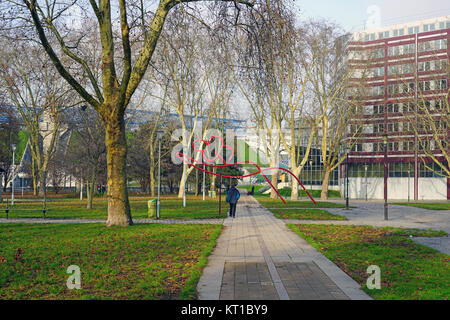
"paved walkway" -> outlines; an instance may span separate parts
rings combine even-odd
[[[358,284],[334,264],[291,230],[286,227],[283,221],[277,219],[266,209],[261,206],[254,198],[243,195],[238,205],[235,219],[227,218],[224,223],[224,230],[217,242],[216,250],[210,255],[209,261],[197,286],[200,299],[214,300],[253,299],[275,300],[320,299],[371,299],[368,295],[363,292]]]

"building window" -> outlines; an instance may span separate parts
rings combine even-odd
[[[445,79],[441,79],[443,80],[437,80],[433,81],[435,82],[435,90],[446,90],[447,88],[447,80]]]
[[[429,91],[431,90],[431,82],[429,81],[422,81],[418,83],[418,88],[420,92]]]
[[[423,29],[424,32],[426,32],[434,30],[434,24],[424,24]]]
[[[405,132],[410,132],[414,131],[412,129],[412,124],[409,122],[403,122],[402,125],[402,131]],[[410,149],[406,148],[405,150],[405,148],[403,150],[407,151]]]
[[[399,132],[399,123],[397,122],[393,123],[388,123],[388,132]]]
[[[403,106],[403,112],[414,112],[415,110],[415,105],[413,103],[409,102],[408,103],[404,103]]]
[[[441,178],[445,176],[445,172],[441,166],[434,162],[430,163],[427,163],[427,166],[431,169],[426,168],[424,163],[422,162],[421,161],[419,168],[419,176],[423,178],[427,177],[430,178],[434,177],[435,178]]]
[[[414,34],[420,33],[419,32],[419,26],[415,26],[413,27],[409,27],[408,29],[408,33],[409,35]]]
[[[396,162],[394,163],[390,163],[389,166],[389,177],[408,177],[408,174],[410,177],[414,177],[414,163]]]
[[[373,51],[373,57],[374,59],[379,58],[384,58],[384,48],[379,48],[374,50]]]
[[[384,76],[384,67],[377,67],[372,69],[372,73],[373,77],[379,77]]]
[[[384,133],[384,124],[382,123],[378,123],[373,125],[373,132],[376,133]]]
[[[384,114],[384,106],[382,105],[374,105],[373,108],[373,114]]]
[[[399,36],[403,36],[404,34],[404,29],[396,29],[393,31],[393,35],[394,37]]]
[[[394,152],[399,151],[399,142],[389,142],[388,145],[388,151],[392,151]]]
[[[397,103],[393,103],[395,104],[388,104],[388,113],[399,113],[399,104]]]
[[[405,141],[402,143],[402,147],[403,151],[414,151],[414,141]]]

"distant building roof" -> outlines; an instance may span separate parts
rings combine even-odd
[[[152,111],[144,110],[131,110],[127,115],[128,122],[127,120],[128,127],[132,130],[134,130],[144,123],[150,120],[152,116],[156,115],[156,112]],[[212,122],[212,126],[223,121],[226,128],[238,129],[245,128],[246,120],[226,119],[216,119],[214,118]],[[170,119],[175,120],[179,119],[179,115],[176,113],[169,113],[165,121]],[[196,117],[191,115],[183,115],[187,121],[187,126],[190,127],[191,125],[191,121]],[[197,121],[205,120],[208,118],[206,117],[199,117]]]

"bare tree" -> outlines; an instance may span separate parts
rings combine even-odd
[[[102,122],[98,115],[92,110],[83,105],[82,107],[72,111],[70,124],[71,124],[72,135],[66,157],[74,167],[68,170],[75,176],[78,176],[82,182],[86,185],[87,203],[86,208],[89,210],[93,208],[93,197],[95,190],[95,186],[98,178],[106,168],[106,147],[103,139],[104,133]]]
[[[113,17],[111,0],[89,1],[89,10],[77,1],[53,1],[39,2],[35,0],[23,0],[23,7],[13,0],[8,4],[17,10],[13,15],[29,26],[31,19],[43,47],[61,75],[73,87],[76,92],[100,114],[105,128],[105,142],[107,150],[108,172],[108,226],[115,225],[127,226],[132,224],[130,208],[126,186],[126,144],[124,114],[150,63],[167,16],[172,9],[181,3],[193,2],[197,0],[159,0],[154,15],[149,12],[148,4],[144,2],[119,0],[117,21]],[[83,32],[76,33],[63,28],[61,21],[66,11],[73,6],[83,9],[88,19],[97,21],[97,32],[101,46],[101,74],[97,76],[89,65],[87,58],[79,48],[84,45],[88,49],[90,44],[85,42]],[[243,0],[221,0],[237,7],[242,3],[251,6],[253,3]],[[84,85],[80,79],[80,73],[83,78],[87,77],[89,85]],[[55,38],[59,46],[53,45],[50,38]],[[73,68],[69,66],[74,64],[79,68]]]
[[[56,149],[60,135],[63,130],[61,118],[63,110],[73,105],[74,101],[71,87],[57,74],[53,65],[41,48],[33,44],[22,42],[17,42],[12,45],[3,47],[0,63],[0,75],[3,85],[7,88],[10,99],[19,113],[29,134],[29,145],[33,161],[32,170],[36,165],[39,182],[39,193],[42,197],[45,193],[46,179],[48,165]],[[20,54],[27,51],[27,55]]]
[[[309,49],[315,57],[313,64],[310,80],[315,103],[319,107],[321,116],[317,139],[321,154],[322,172],[322,182],[321,199],[325,201],[328,197],[329,180],[331,173],[344,161],[345,156],[339,148],[346,138],[350,148],[355,145],[358,137],[362,132],[362,123],[353,121],[352,126],[348,125],[359,114],[361,118],[363,109],[360,105],[361,89],[352,79],[354,71],[346,61],[347,52],[346,43],[349,35],[340,30],[339,26],[325,21],[309,22],[308,34],[306,42]],[[359,83],[363,82],[367,73],[364,65],[360,65],[358,71],[361,76]],[[349,133],[350,126],[352,130]]]

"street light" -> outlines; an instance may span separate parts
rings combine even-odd
[[[368,186],[367,175],[368,165],[366,165],[368,164],[364,165],[365,173],[365,187],[366,203],[368,200]]]
[[[410,201],[410,175],[411,169],[410,171],[409,162],[408,165],[408,204]]]
[[[347,144],[345,147],[346,159],[346,210],[349,210],[349,156],[350,148]]]
[[[384,207],[384,220],[388,220],[388,212],[387,193],[387,185],[388,173],[387,158],[388,140],[388,136],[387,134],[383,134],[383,138],[384,158],[384,202],[385,200]]]
[[[205,164],[203,164],[203,183],[202,187],[203,191],[202,189],[203,193],[203,201],[205,201],[206,184],[205,175]]]
[[[156,132],[159,143],[158,160],[158,191],[157,210],[157,214],[156,216],[158,220],[160,217],[160,204],[161,184],[161,140],[164,132],[161,130],[157,130]]]
[[[13,157],[12,158],[12,193],[11,197],[12,205],[14,205],[14,190],[15,172],[15,158],[16,144],[12,144]]]

